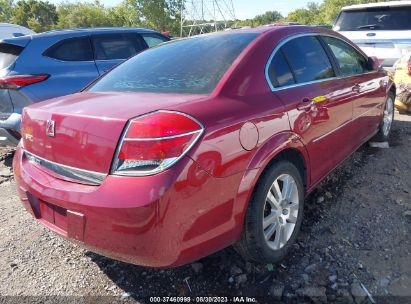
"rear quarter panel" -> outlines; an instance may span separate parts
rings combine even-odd
[[[225,177],[236,173],[254,169],[264,166],[275,155],[262,153],[264,149],[268,151],[277,151],[280,146],[289,141],[289,136],[284,134],[291,134],[289,119],[282,103],[271,90],[265,78],[265,67],[270,56],[276,45],[290,35],[311,31],[306,27],[286,27],[264,33],[249,45],[247,49],[240,55],[224,76],[208,101],[195,104],[185,104],[177,109],[192,115],[205,125],[206,131],[201,141],[201,145],[196,145],[189,155],[212,174],[217,177]],[[258,132],[255,148],[247,150],[240,143],[240,131],[243,125],[248,122],[254,124]],[[279,135],[276,141],[272,139]],[[265,155],[266,159],[261,155]]]
[[[289,119],[282,103],[271,90],[266,80],[264,71],[268,58],[278,42],[293,32],[285,27],[283,31],[266,34],[259,38],[241,55],[227,72],[211,97],[209,101],[205,102],[185,104],[175,109],[190,114],[204,124],[206,130],[200,142],[187,154],[210,174],[225,183],[225,188],[235,195],[235,203],[229,206],[232,215],[234,239],[238,239],[241,232],[245,213],[255,185],[265,168],[276,155],[285,149],[293,149],[299,151],[307,164],[307,171],[305,175],[309,176],[309,157],[305,148],[299,137],[291,132]],[[242,145],[241,136],[242,129],[246,124],[255,126],[257,133],[250,132],[251,141],[255,140],[255,146],[248,150]]]

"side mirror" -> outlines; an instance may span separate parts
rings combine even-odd
[[[367,64],[369,69],[372,70],[379,70],[381,66],[381,65],[378,58],[374,56],[372,57],[368,57],[368,59]]]

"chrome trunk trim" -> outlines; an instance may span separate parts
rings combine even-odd
[[[107,175],[102,173],[80,169],[60,164],[47,160],[27,151],[24,151],[24,157],[31,163],[43,171],[59,179],[65,180],[71,182],[84,184],[91,185],[99,185],[103,182]]]

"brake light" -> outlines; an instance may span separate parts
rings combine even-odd
[[[0,88],[3,89],[17,89],[36,83],[41,82],[49,78],[49,74],[42,74],[38,75],[21,75],[9,76],[1,78],[0,79]]]
[[[409,61],[408,64],[408,74],[411,75],[411,61]]]
[[[182,113],[170,111],[157,111],[131,120],[128,124],[121,140],[112,166],[111,173],[121,175],[139,176],[155,174],[160,172],[168,168],[178,161],[192,147],[202,134],[204,129],[202,125],[192,117]]]

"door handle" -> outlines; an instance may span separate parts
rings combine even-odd
[[[361,88],[359,84],[355,84],[352,88],[352,91],[356,93],[360,93],[360,90]]]
[[[301,111],[305,111],[307,112],[312,109],[315,105],[315,104],[311,99],[305,98],[302,102],[297,105],[297,109]]]

